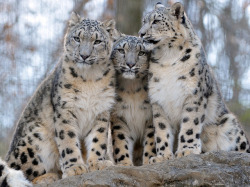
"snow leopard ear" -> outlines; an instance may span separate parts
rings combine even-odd
[[[116,23],[114,20],[107,20],[102,23],[102,24],[105,28],[107,32],[111,32],[110,31],[115,29]]]
[[[69,22],[69,27],[75,26],[76,24],[80,22],[81,18],[77,13],[73,12],[72,11],[71,16]]]
[[[156,2],[155,9],[164,8],[164,5],[160,2],[158,2],[157,4]]]
[[[175,16],[178,20],[182,20],[181,19],[184,15],[184,6],[180,3],[178,2],[176,3],[171,6],[171,10],[170,10],[172,15]]]
[[[116,22],[113,20],[107,20],[102,23],[103,26],[109,34],[110,36],[113,40],[114,41],[115,41],[119,38],[121,37],[121,33],[116,29]]]

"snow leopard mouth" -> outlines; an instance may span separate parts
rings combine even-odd
[[[122,76],[126,79],[134,79],[136,75],[136,73],[132,71],[126,71],[122,73]]]
[[[93,65],[94,64],[94,60],[87,60],[89,61],[84,60],[80,60],[76,62],[79,64],[86,65]]]
[[[90,65],[92,64],[85,61],[80,61],[77,63]]]
[[[160,42],[160,40],[155,39],[151,37],[145,37],[147,38],[143,38],[143,42],[147,44],[154,44],[154,45]]]
[[[135,74],[137,72],[130,70],[122,70],[122,73]]]
[[[146,43],[152,44],[156,45],[155,44],[159,43],[160,40],[155,40],[151,39],[149,40],[145,40]]]
[[[96,58],[92,58],[84,60],[82,60],[78,59],[77,63],[85,65],[92,65],[98,62],[102,62],[107,59],[104,58],[103,57],[99,58],[98,59]]]
[[[127,68],[122,68],[121,71],[122,73],[133,74],[137,74],[139,72],[138,68],[131,69]]]

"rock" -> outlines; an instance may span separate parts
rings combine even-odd
[[[103,187],[112,186],[114,187],[119,186],[140,186],[144,187],[163,186],[213,186],[217,185],[228,186],[250,186],[250,154],[235,152],[211,152],[199,155],[190,155],[179,159],[175,159],[156,164],[137,167],[128,167],[114,166],[101,171],[96,171],[79,176],[75,176],[63,179],[51,184],[35,185],[35,187],[50,187],[58,186],[62,187],[97,186]]]

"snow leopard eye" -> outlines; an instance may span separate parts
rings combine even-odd
[[[125,53],[124,49],[118,49],[118,50],[121,54],[125,54]]]
[[[140,56],[145,56],[146,54],[146,52],[142,51],[141,51],[137,54]]]
[[[96,40],[94,43],[94,45],[100,44],[102,41],[100,40]]]
[[[74,39],[76,42],[80,42],[80,38],[78,37],[74,37]]]

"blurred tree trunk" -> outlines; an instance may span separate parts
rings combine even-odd
[[[235,63],[235,58],[237,55],[239,47],[238,44],[236,36],[237,28],[232,28],[233,25],[235,26],[236,24],[231,24],[235,21],[232,18],[232,12],[231,12],[233,4],[232,3],[228,3],[228,6],[224,8],[223,15],[225,15],[221,17],[221,24],[223,31],[225,35],[225,52],[229,59],[229,71],[233,81],[233,88],[232,86],[233,93],[231,101],[234,103],[239,103],[239,97],[241,88],[239,82],[240,84],[239,75],[239,66],[238,68],[236,61]]]
[[[138,35],[138,32],[141,26],[142,15],[143,9],[144,11],[143,0],[115,0],[115,5],[116,14],[115,18],[117,23],[117,28],[122,32],[126,34],[134,35]]]
[[[231,79],[233,83],[232,88],[232,97],[230,102],[234,105],[239,105],[240,103],[240,96],[242,92],[243,87],[242,89],[241,81],[242,75],[248,70],[249,64],[250,63],[244,63],[244,60],[240,59],[240,60],[236,58],[239,57],[245,54],[246,56],[247,50],[245,53],[244,43],[242,43],[242,39],[241,37],[246,35],[245,39],[247,44],[249,41],[249,34],[250,30],[249,29],[248,22],[244,8],[245,8],[243,5],[241,10],[240,8],[238,14],[242,13],[243,14],[239,18],[235,19],[234,11],[233,13],[232,11],[235,5],[235,1],[231,1],[224,9],[219,18],[221,23],[221,26],[225,35],[225,52],[229,59],[229,71]],[[241,28],[240,30],[238,29]]]

